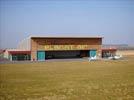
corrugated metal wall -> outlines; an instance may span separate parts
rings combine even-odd
[[[31,48],[31,44],[30,46],[31,43],[30,40],[31,42],[30,37],[29,37],[27,38],[26,38],[19,43],[17,49],[24,50],[29,50],[30,52]]]

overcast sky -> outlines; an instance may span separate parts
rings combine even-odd
[[[0,0],[0,48],[15,48],[19,42],[20,41],[30,35],[34,35],[38,34],[45,35],[54,34],[53,36],[57,35],[62,35],[62,36],[66,35],[81,36],[100,36],[104,37],[103,42],[103,44],[127,44],[134,45],[134,0]]]

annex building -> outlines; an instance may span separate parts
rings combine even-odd
[[[90,57],[95,57],[93,56],[101,57],[102,51],[101,52],[102,42],[102,37],[77,37],[79,36],[71,37],[56,37],[50,36],[52,37],[36,36],[31,36],[25,39],[20,42],[17,49],[11,50],[7,50],[6,55],[7,58],[11,60],[24,60],[39,61],[43,61],[47,59],[60,58],[73,58]]]

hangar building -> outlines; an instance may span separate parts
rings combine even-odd
[[[102,41],[102,37],[77,37],[79,36],[71,37],[56,37],[50,36],[52,37],[36,36],[31,36],[21,41],[18,47],[18,49],[16,53],[12,51],[13,52],[9,51],[9,52],[12,59],[20,59],[29,60],[29,59],[33,61],[43,61],[47,59],[57,58],[61,58],[78,57],[76,58],[85,57],[92,57],[96,56],[101,57],[101,51]]]

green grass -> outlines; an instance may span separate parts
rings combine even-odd
[[[95,61],[93,62],[83,61],[51,62],[40,62],[36,63],[18,64],[0,64],[0,100],[134,100],[134,56],[129,58],[125,60],[107,61]]]

